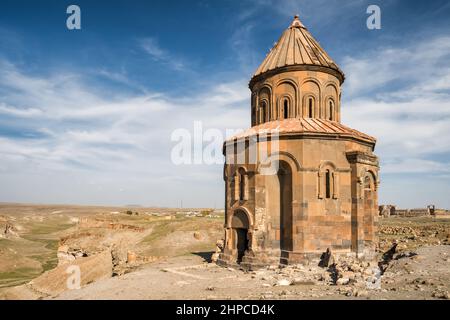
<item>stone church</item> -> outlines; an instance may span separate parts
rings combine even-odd
[[[377,243],[376,232],[378,210],[377,199],[379,162],[377,156],[373,153],[376,142],[375,138],[341,124],[341,87],[344,81],[344,73],[332,60],[297,17],[284,32],[258,68],[249,83],[251,94],[251,128],[224,141],[224,178],[226,187],[225,204],[225,242],[218,259],[220,265],[240,265],[245,268],[256,268],[268,265],[297,263],[316,258],[328,248],[335,253],[356,255],[361,258],[373,255]]]

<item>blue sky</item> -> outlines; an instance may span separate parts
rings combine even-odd
[[[248,81],[260,62],[296,14],[346,74],[342,98],[342,123],[378,137],[376,152],[381,158],[380,203],[392,203],[404,207],[422,207],[430,203],[450,209],[450,18],[449,1],[364,0],[272,1],[268,0],[246,1],[45,1],[2,0],[0,11],[0,201],[126,205],[130,204],[176,206],[224,206],[222,165],[175,165],[170,162],[171,134],[177,127],[192,130],[194,121],[202,121],[204,128],[247,128],[250,121]],[[71,31],[66,28],[66,7],[75,3],[81,7],[81,30]],[[382,30],[366,29],[366,9],[372,3],[381,7]]]

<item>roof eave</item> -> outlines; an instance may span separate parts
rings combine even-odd
[[[278,137],[309,138],[321,139],[326,138],[337,140],[342,139],[349,139],[361,142],[374,148],[376,144],[376,138],[368,136],[364,137],[349,133],[334,133],[320,132],[304,131],[300,132],[298,131],[296,132],[287,132],[277,133]],[[270,132],[262,132],[256,131],[251,133],[240,136],[234,136],[229,138],[224,141],[224,145],[236,142],[238,140],[244,139],[248,139],[255,136],[260,136],[263,134],[264,139],[271,138],[272,136]]]
[[[341,86],[345,80],[345,74],[338,67],[337,69],[325,66],[308,64],[303,64],[301,65],[290,65],[276,68],[266,71],[262,73],[253,75],[249,83],[249,87],[251,90],[256,83],[262,81],[274,75],[285,72],[300,71],[318,71],[330,74],[338,78]]]

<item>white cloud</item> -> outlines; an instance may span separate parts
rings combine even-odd
[[[184,70],[186,67],[185,63],[180,58],[175,56],[160,46],[156,38],[149,37],[138,40],[141,47],[153,60],[161,62],[175,70]]]
[[[399,84],[404,86],[404,83],[412,82],[416,84],[411,91],[401,88],[400,94],[405,93],[409,95],[412,93],[421,94],[423,90],[428,93],[443,89],[449,89],[450,59],[450,37],[446,36],[439,36],[433,39],[416,40],[405,47],[397,48],[393,47],[387,48],[380,48],[363,56],[349,57],[344,58],[342,67],[347,76],[345,88],[345,93],[351,96],[360,96],[389,85],[397,88]]]
[[[376,151],[380,158],[382,180],[387,180],[389,184],[382,187],[381,201],[386,199],[404,206],[427,204],[426,195],[433,194],[432,189],[437,194],[441,194],[443,183],[423,185],[424,195],[412,199],[404,185],[393,181],[391,177],[401,175],[403,180],[410,181],[411,187],[423,179],[431,180],[430,175],[437,179],[448,179],[450,167],[450,37],[437,35],[434,39],[413,40],[404,47],[381,48],[375,52],[345,58],[343,68],[347,77],[343,90],[342,119],[345,124],[372,135],[378,139]],[[449,207],[450,203],[446,198],[442,198],[435,204]],[[392,195],[392,184],[401,188]],[[448,180],[446,190],[450,189]],[[415,180],[409,176],[413,175]]]
[[[87,203],[96,195],[91,202],[120,204],[133,203],[168,205],[177,205],[185,190],[193,188],[197,190],[184,198],[184,205],[221,205],[223,196],[222,170],[221,165],[208,165],[176,166],[171,163],[170,152],[175,143],[170,140],[171,132],[178,128],[185,128],[192,132],[194,121],[202,121],[204,130],[217,127],[225,133],[226,128],[244,128],[248,126],[248,107],[249,93],[244,80],[205,87],[202,91],[180,99],[173,99],[161,93],[130,95],[117,93],[113,96],[89,82],[89,87],[81,75],[61,72],[43,77],[29,75],[11,64],[3,61],[4,71],[0,76],[0,115],[4,116],[3,123],[15,131],[0,138],[0,178],[5,182],[0,189],[0,201],[76,202]],[[61,185],[60,191],[50,187],[54,183]],[[72,179],[77,182],[71,185],[64,179]],[[26,184],[22,184],[27,174],[30,181]],[[215,189],[214,196],[203,197]],[[100,187],[104,193],[97,192]],[[37,185],[41,191],[36,192]]]
[[[43,113],[42,110],[35,108],[27,108],[21,109],[9,106],[3,103],[0,103],[0,114],[15,116],[24,117],[32,117],[40,115]]]
[[[175,166],[170,163],[171,134],[174,129],[185,128],[192,132],[194,121],[202,121],[204,128],[235,129],[249,127],[250,117],[248,79],[209,85],[183,98],[171,98],[162,93],[139,89],[143,94],[129,94],[102,89],[94,83],[87,84],[86,76],[73,71],[60,70],[59,74],[32,75],[5,60],[0,60],[0,116],[3,131],[0,140],[0,201],[20,201],[123,204],[128,203],[179,205],[179,200],[190,206],[223,205],[222,166]],[[344,123],[378,138],[376,151],[382,162],[382,180],[381,201],[408,204],[411,199],[409,188],[416,187],[414,200],[417,205],[424,205],[431,198],[437,205],[450,206],[443,194],[449,190],[450,138],[450,37],[437,35],[434,39],[414,40],[405,46],[390,47],[345,58],[342,67],[347,76],[343,91],[342,115]],[[251,42],[254,20],[259,11],[253,10],[241,15],[242,25],[229,42],[240,55],[240,62],[248,67],[257,62]],[[155,38],[145,38],[138,42],[150,58],[175,70],[185,70],[186,64],[182,59],[161,47]],[[323,0],[315,4],[301,3],[305,13],[322,8],[320,19],[332,23],[340,12]],[[291,16],[296,11],[297,1],[287,1],[273,5],[270,1],[263,1],[260,6],[273,6],[279,15]],[[126,72],[115,73],[102,69],[93,71],[98,75],[131,86],[137,85],[128,79]],[[351,1],[348,5],[359,5],[361,1]],[[428,182],[426,186],[421,184],[422,179]],[[401,179],[393,179],[398,175],[402,175]]]
[[[411,158],[407,158],[403,159],[400,159],[399,162],[391,163],[387,162],[383,167],[383,174],[391,174],[414,173],[437,173],[441,175],[447,176],[450,172],[450,161],[443,163],[435,161],[430,160],[426,160]]]

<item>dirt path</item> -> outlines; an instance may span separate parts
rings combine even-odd
[[[281,286],[275,285],[279,280],[297,276],[303,270],[293,271],[291,269],[265,270],[247,273],[242,271],[223,268],[208,263],[198,256],[187,256],[172,258],[166,261],[147,265],[136,271],[122,276],[99,281],[78,290],[67,291],[54,298],[59,299],[350,299],[428,299],[445,298],[445,293],[450,291],[450,246],[441,245],[420,248],[415,256],[402,258],[392,262],[382,279],[381,289],[375,290],[360,290],[355,294],[352,285],[328,285],[318,281],[298,283],[297,285]]]

